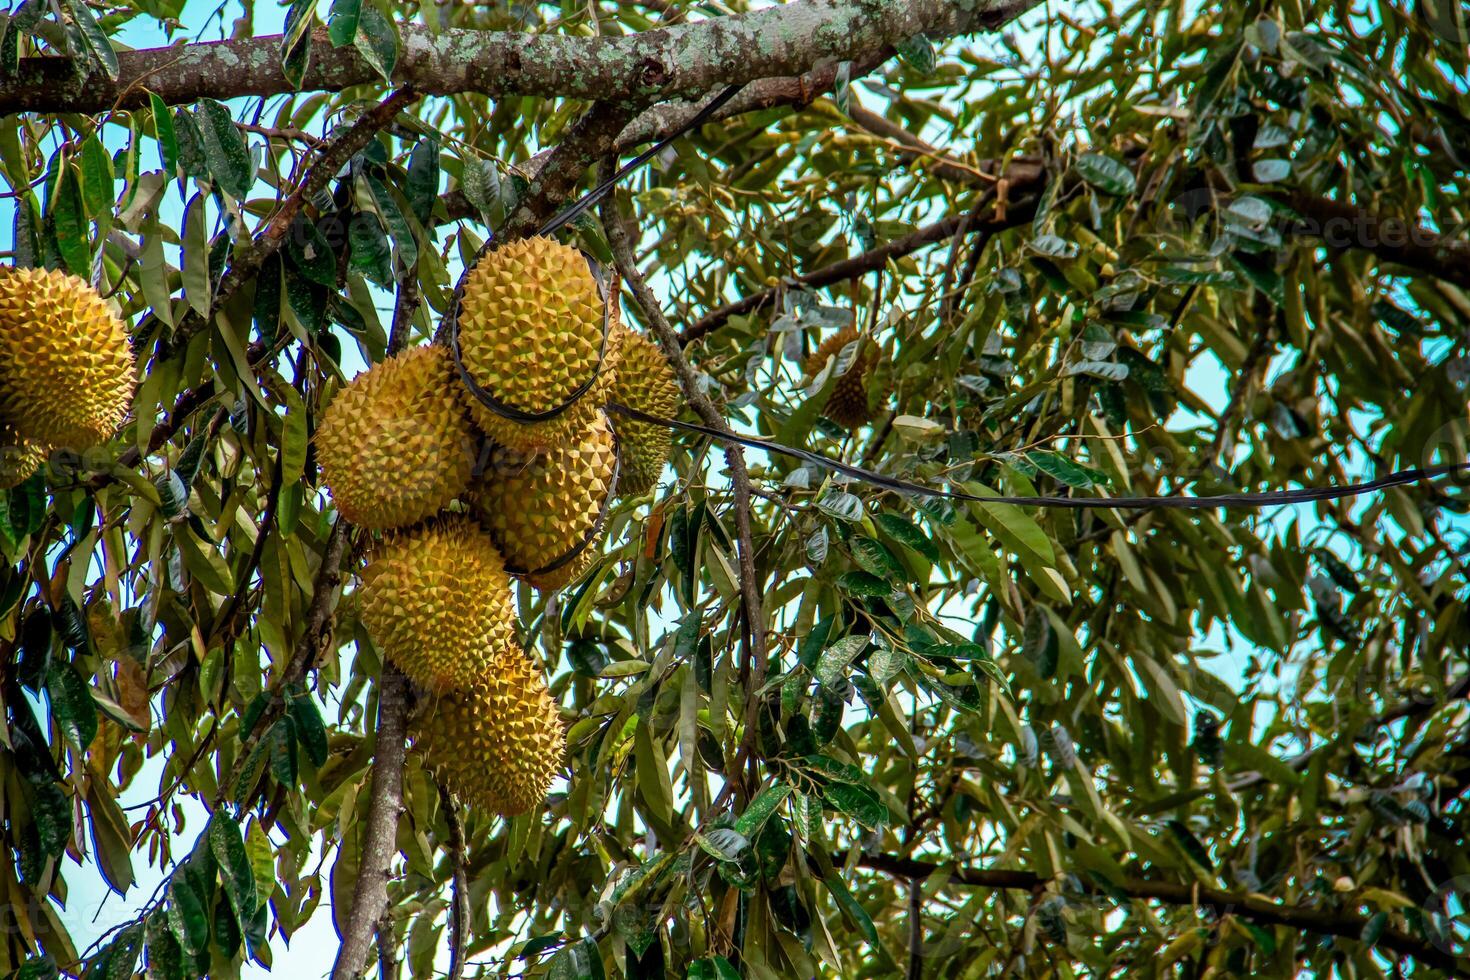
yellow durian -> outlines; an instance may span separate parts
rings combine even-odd
[[[611,400],[654,416],[671,418],[679,412],[680,392],[674,372],[663,352],[650,338],[619,323],[620,345],[620,360],[617,373],[610,390]],[[672,446],[672,433],[669,428],[613,414],[613,423],[617,434],[620,464],[618,490],[621,495],[635,496],[648,492],[657,482],[669,458]]]
[[[502,404],[526,413],[544,413],[567,403],[587,380],[595,378],[589,389],[560,414],[546,420],[525,422],[507,418],[481,402],[467,386],[461,392],[476,424],[498,444],[523,453],[543,452],[586,429],[600,410],[617,366],[617,337],[610,329],[604,345],[604,302],[585,258],[577,249],[540,237],[509,242],[484,254],[466,277],[457,316],[460,361],[471,380]]]
[[[499,546],[511,571],[539,589],[559,588],[589,566],[596,555],[602,517],[616,470],[616,443],[611,427],[600,413],[583,432],[543,454],[529,456],[498,446],[489,454],[489,465],[470,491],[469,500]],[[589,541],[593,539],[572,558],[566,557]]]
[[[855,428],[867,422],[870,417],[867,393],[867,380],[876,360],[876,354],[873,343],[855,327],[849,327],[830,337],[805,361],[804,370],[808,378],[815,378],[827,364],[828,359],[838,357],[848,344],[861,340],[858,352],[849,369],[836,380],[822,412],[828,418],[846,428]]]
[[[518,648],[499,648],[492,652],[489,663],[474,685],[441,695],[424,706],[414,722],[415,747],[424,754],[426,764],[451,792],[472,808],[508,816],[525,813],[543,801],[564,756],[565,732],[556,706],[541,675]]]
[[[467,515],[450,515],[405,531],[390,534],[376,549],[363,573],[360,604],[360,617],[377,646],[417,685],[434,692],[478,684],[498,650],[519,649],[510,583],[500,554],[483,528]]]
[[[434,515],[468,487],[478,441],[456,393],[459,387],[448,351],[443,347],[423,346],[407,349],[362,373],[332,398],[315,436],[318,462],[340,514],[352,524],[374,529],[402,527]]]
[[[24,439],[45,446],[81,450],[111,439],[127,414],[135,384],[135,367],[126,327],[92,286],[79,277],[54,270],[7,268],[0,272],[0,416]]]
[[[0,489],[7,489],[17,486],[30,478],[47,459],[48,453],[45,447],[21,437],[10,424],[0,421]]]

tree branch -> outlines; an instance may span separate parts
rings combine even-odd
[[[741,602],[745,624],[741,673],[747,696],[744,749],[755,736],[756,691],[763,685],[769,661],[760,586],[756,573],[752,527],[751,484],[742,449],[735,442],[727,442],[724,450],[734,494]],[[604,229],[619,272],[631,290],[643,316],[675,370],[687,400],[710,428],[726,433],[732,432],[722,415],[702,389],[699,378],[684,356],[678,337],[637,266],[627,231],[617,210],[615,195],[610,195],[603,201],[602,214]],[[731,778],[738,784],[740,778],[738,765]]]
[[[1256,922],[1359,941],[1370,918],[1345,912],[1280,904],[1258,894],[1227,891],[1200,885],[1138,879],[1111,882],[1110,892],[1121,892],[1134,899],[1157,901],[1173,905],[1210,907],[1222,914],[1232,914]],[[998,869],[979,869],[961,866],[949,868],[949,881],[968,886],[1031,891],[1045,886],[1048,880],[1030,872]],[[1378,941],[1378,946],[1458,975],[1456,970],[1464,965],[1459,959],[1416,937],[1396,929],[1385,929]],[[922,880],[939,871],[942,866],[931,862],[883,854],[861,856],[860,866],[911,880]],[[1085,883],[1083,891],[1105,897],[1110,893]]]
[[[466,957],[466,945],[468,936],[469,898],[466,864],[466,848],[463,827],[453,798],[441,783],[438,790],[449,833],[448,852],[451,865],[451,902],[448,917],[448,934],[450,958],[447,980],[462,980]]]
[[[372,785],[366,832],[350,910],[331,980],[356,980],[361,974],[372,947],[375,931],[388,901],[387,884],[392,858],[397,853],[396,832],[402,805],[402,777],[406,753],[406,728],[408,697],[408,682],[404,675],[386,661],[378,684],[379,710],[375,749],[371,775]]]
[[[817,289],[843,282],[884,267],[890,259],[902,257],[955,235],[965,222],[965,215],[953,215],[863,253],[835,262],[809,273],[793,277],[785,284],[756,292],[712,310],[681,333],[678,338],[680,345],[686,346],[716,330],[732,317],[751,313],[774,301],[785,291],[794,287]],[[968,231],[991,234],[1030,222],[1034,209],[1034,202],[1008,206],[1005,216],[971,219]]]
[[[866,0],[796,0],[760,10],[621,36],[584,37],[462,30],[433,32],[419,25],[398,24],[402,45],[393,81],[436,96],[474,92],[497,98],[514,95],[641,101],[707,92],[722,85],[802,72],[825,60],[857,60],[920,34],[949,36],[998,27],[1036,4],[1037,0],[907,0],[876,3]],[[119,75],[114,82],[94,66],[84,74],[70,57],[28,57],[0,87],[0,115],[18,112],[98,112],[147,104],[149,91],[171,104],[302,91],[333,91],[382,81],[377,72],[352,46],[334,47],[321,28],[312,34],[309,66],[299,87],[286,80],[279,55],[280,35],[117,52]]]

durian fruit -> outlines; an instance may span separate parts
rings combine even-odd
[[[4,418],[23,439],[43,445],[77,450],[90,448],[112,437],[128,412],[135,383],[134,361],[125,325],[92,286],[81,278],[55,270],[8,268],[0,270],[0,418]]]
[[[341,516],[357,526],[375,529],[403,527],[435,514],[466,489],[474,465],[477,440],[456,392],[459,386],[449,352],[443,347],[421,346],[407,349],[360,374],[332,399],[315,434],[318,461]]]
[[[521,422],[500,415],[463,386],[463,396],[476,424],[498,444],[523,453],[540,452],[574,438],[590,425],[604,403],[617,363],[617,336],[610,329],[604,353],[604,303],[586,260],[578,250],[544,237],[511,241],[483,255],[466,278],[457,315],[461,365],[478,386],[504,404],[527,413],[547,412],[567,402],[580,386],[596,375],[591,388],[562,413],[543,421]]]
[[[359,614],[371,637],[408,678],[421,688],[437,691],[474,685],[484,675],[497,651],[519,648],[509,580],[500,554],[483,528],[465,514],[452,514],[411,529],[392,533],[378,546],[363,573]]]
[[[866,423],[870,417],[867,394],[867,380],[876,360],[874,345],[854,327],[849,327],[828,338],[807,358],[803,369],[809,379],[815,378],[827,364],[828,359],[838,357],[846,346],[861,337],[858,353],[847,371],[836,380],[822,413],[837,424],[850,429]]]
[[[472,686],[444,694],[425,706],[414,725],[415,745],[444,786],[472,807],[507,816],[525,813],[543,801],[565,752],[565,730],[541,674],[517,647],[495,648],[483,673]]]
[[[10,489],[28,480],[46,460],[48,455],[46,448],[20,436],[11,425],[0,420],[0,489]]]
[[[573,560],[563,561],[565,556],[582,546],[600,523],[616,470],[616,440],[605,417],[600,412],[587,429],[543,454],[531,456],[498,446],[492,451],[486,471],[470,492],[470,503],[489,530],[512,571],[539,589],[557,589],[585,570],[595,558],[598,541],[592,540]]]
[[[617,373],[610,390],[610,400],[652,415],[671,418],[679,411],[680,391],[672,368],[659,347],[649,338],[618,323],[621,355]],[[656,484],[671,452],[672,432],[666,427],[615,415],[613,422],[618,439],[619,465],[618,494],[634,496],[646,493]]]

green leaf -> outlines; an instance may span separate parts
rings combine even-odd
[[[645,803],[654,814],[672,821],[673,811],[673,794],[666,761],[654,742],[652,734],[647,723],[640,720],[635,732],[634,754],[638,789]]]
[[[1029,450],[1024,455],[1025,460],[1047,475],[1068,486],[1086,489],[1109,482],[1108,477],[1102,471],[1087,467],[1059,453],[1048,450]]]
[[[318,0],[293,0],[285,16],[281,45],[279,50],[283,73],[287,81],[295,88],[300,88],[309,64],[311,45],[310,41],[311,29],[315,19],[314,12]]]
[[[698,833],[694,835],[695,840],[702,849],[718,860],[729,862],[738,862],[750,849],[751,845],[749,840],[745,835],[734,829],[717,827],[705,833]]]
[[[97,709],[88,685],[76,668],[68,662],[53,657],[47,671],[46,688],[52,714],[65,737],[78,749],[84,751],[90,746],[98,731]]]
[[[206,831],[210,849],[220,870],[220,878],[225,892],[241,919],[247,918],[254,912],[256,893],[253,872],[238,823],[222,810],[217,810],[210,818]]]
[[[1076,165],[1077,172],[1086,182],[1110,195],[1123,196],[1132,194],[1136,187],[1136,179],[1131,170],[1122,162],[1107,156],[1089,152],[1079,156]]]
[[[60,974],[57,966],[53,959],[47,955],[28,959],[15,975],[15,980],[60,980]]]
[[[937,62],[933,44],[925,34],[916,34],[895,44],[895,50],[901,59],[923,74],[930,74],[935,70]]]
[[[386,185],[376,177],[367,174],[366,180],[377,212],[387,226],[399,250],[401,261],[405,267],[412,267],[417,261],[417,243],[409,224]]]
[[[1059,642],[1045,610],[1039,606],[1032,606],[1024,625],[1021,652],[1024,657],[1035,665],[1038,672],[1042,677],[1049,678],[1055,675],[1059,660]]]
[[[240,923],[229,899],[223,893],[216,901],[212,916],[215,947],[228,959],[233,959],[240,949],[242,939]]]
[[[840,683],[850,665],[868,645],[870,639],[865,635],[850,635],[837,640],[824,650],[814,667],[814,674],[823,685],[831,687]]]
[[[403,190],[411,210],[418,221],[426,230],[432,228],[432,217],[433,209],[438,200],[440,177],[439,157],[441,148],[436,140],[422,138],[411,151]]]
[[[353,43],[357,35],[363,0],[332,0],[328,17],[328,35],[334,47],[340,48]]]
[[[790,785],[783,782],[768,787],[756,796],[749,804],[734,825],[734,829],[748,839],[755,837],[769,818],[774,814],[793,791]]]
[[[901,544],[917,552],[932,563],[937,563],[941,560],[938,546],[924,532],[921,528],[901,516],[889,513],[881,513],[875,517],[875,523],[887,534]]]
[[[107,966],[102,980],[131,980],[143,942],[144,927],[141,922],[128,926],[118,933],[106,950]]]
[[[68,270],[78,276],[89,280],[91,276],[92,254],[87,213],[82,194],[81,180],[76,168],[63,161],[56,191],[50,203],[49,215],[54,228],[57,248]]]
[[[182,276],[185,296],[190,306],[202,317],[208,317],[212,306],[212,281],[208,264],[209,246],[206,222],[206,198],[201,194],[196,193],[187,204],[184,212],[181,250]]]
[[[868,942],[876,946],[879,942],[878,933],[871,918],[841,880],[834,876],[829,876],[822,880],[846,918],[856,926]]]
[[[87,52],[111,81],[116,81],[119,76],[119,66],[116,54],[106,33],[98,23],[84,0],[66,0],[67,9],[74,21]]]
[[[288,232],[286,240],[286,252],[293,261],[295,270],[311,281],[330,288],[336,288],[337,260],[331,244],[316,223],[305,217],[298,217]]]
[[[176,871],[170,879],[166,892],[168,901],[167,914],[170,929],[184,952],[191,956],[197,956],[207,948],[210,932],[210,925],[203,899],[185,875]]]
[[[865,536],[856,535],[849,540],[849,549],[856,563],[865,571],[876,577],[895,584],[902,583],[906,578],[906,571],[893,553],[879,541]]]
[[[166,178],[173,178],[177,173],[180,156],[180,150],[172,113],[161,97],[150,91],[149,96],[154,135],[159,145],[160,164]]]
[[[816,504],[819,510],[843,521],[852,522],[860,521],[864,515],[864,508],[861,498],[851,493],[833,490],[825,494]]]
[[[889,819],[888,809],[876,792],[866,786],[848,783],[830,783],[823,787],[823,796],[832,807],[855,820],[866,829],[876,830],[886,825]]]
[[[214,99],[201,99],[197,110],[199,126],[203,139],[203,150],[209,170],[216,185],[227,194],[239,201],[245,200],[255,180],[255,170],[250,153],[230,109]]]
[[[313,765],[319,767],[325,765],[329,754],[328,737],[318,707],[311,698],[303,695],[290,698],[290,711],[297,736]]]
[[[849,571],[839,577],[838,584],[844,591],[857,596],[876,598],[886,598],[893,593],[893,586],[873,574],[863,571]]]
[[[116,200],[112,159],[94,133],[83,142],[81,156],[83,203],[87,213],[100,222],[110,222]]]
[[[604,980],[604,971],[600,954],[595,943],[587,938],[570,944],[557,953],[550,962],[547,974],[547,980]]]
[[[297,783],[298,770],[297,747],[294,725],[288,716],[279,720],[273,725],[267,737],[267,742],[270,748],[270,767],[272,775],[279,784],[288,788],[294,788]]]
[[[166,913],[156,910],[147,918],[145,928],[146,960],[146,980],[187,980],[183,950],[170,930]]]
[[[60,857],[71,838],[73,829],[71,801],[56,783],[47,783],[37,788],[31,807],[42,854],[47,857]]]
[[[363,0],[357,34],[354,43],[360,55],[388,82],[392,82],[392,74],[398,58],[399,42],[397,33],[392,23],[371,0]]]
[[[350,223],[349,236],[351,251],[351,265],[373,283],[386,288],[392,286],[391,251],[388,240],[378,219],[367,212],[358,212]]]
[[[1207,849],[1182,821],[1172,818],[1164,822],[1173,837],[1189,857],[1202,868],[1208,871],[1214,871],[1214,864]]]
[[[693,961],[689,965],[686,975],[686,980],[741,980],[739,971],[722,956],[717,956]]]

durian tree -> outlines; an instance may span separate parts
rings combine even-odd
[[[1464,473],[1470,355],[1470,50],[1464,6],[1450,0],[1038,3],[1033,0],[662,0],[523,2],[20,0],[0,31],[0,209],[12,234],[0,272],[0,977],[192,978],[266,975],[533,977],[1450,977],[1470,974],[1470,529]]]

